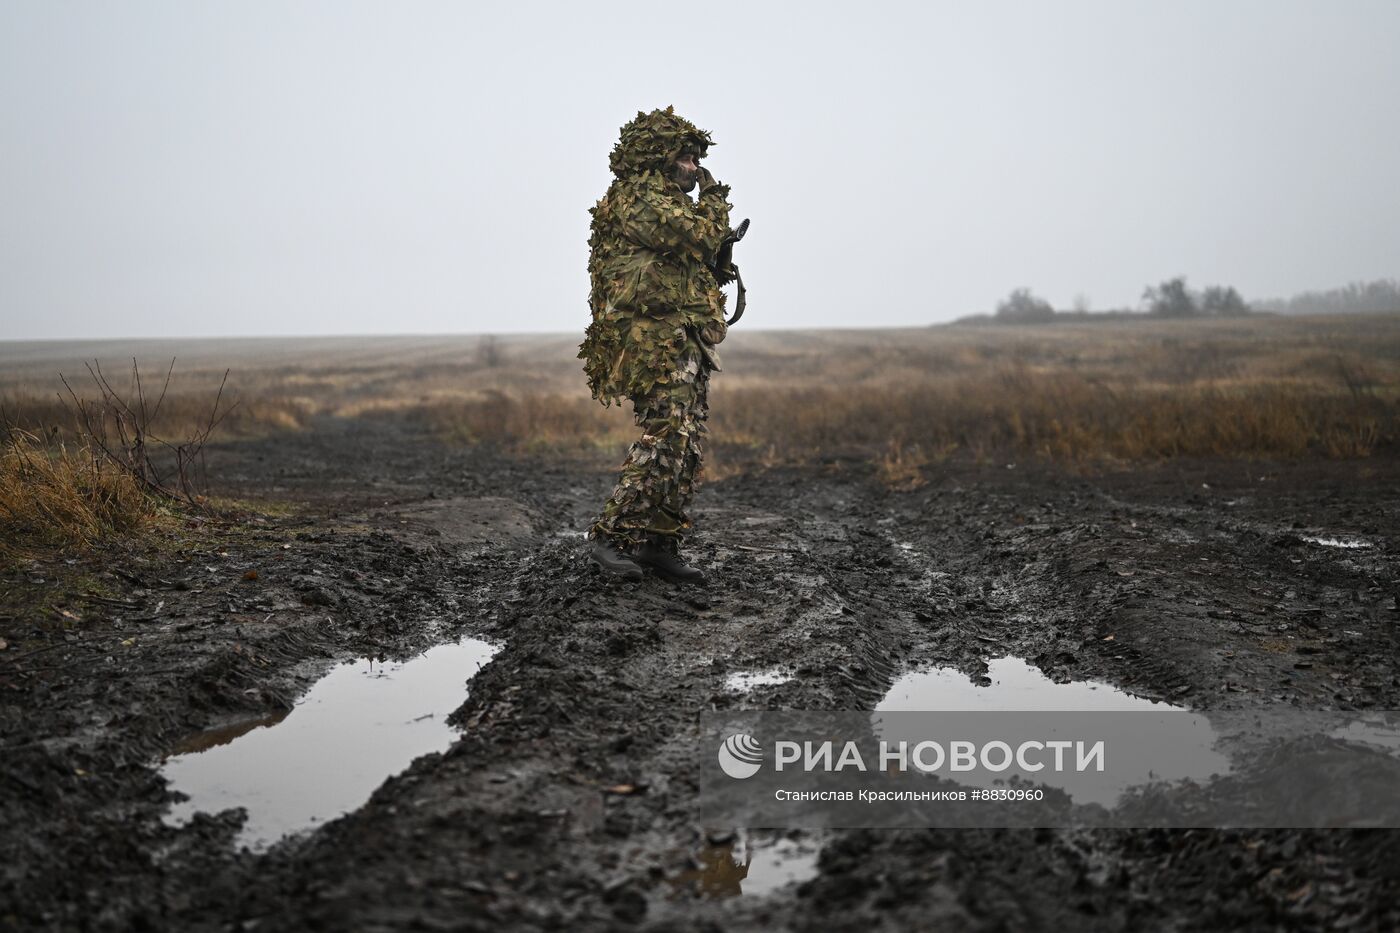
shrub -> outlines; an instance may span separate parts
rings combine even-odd
[[[1004,300],[997,305],[996,318],[1003,321],[1020,323],[1025,322],[1041,322],[1054,320],[1055,311],[1049,302],[1036,296],[1028,288],[1020,288],[1015,290]]]
[[[12,557],[23,547],[33,545],[84,549],[108,537],[134,531],[154,517],[158,506],[134,476],[110,462],[104,454],[86,446],[47,446],[32,434],[12,428],[0,456],[0,546]]]

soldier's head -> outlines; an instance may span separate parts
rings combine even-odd
[[[623,177],[644,172],[658,172],[672,179],[687,192],[695,187],[700,159],[704,158],[712,141],[708,133],[676,114],[671,107],[639,114],[622,128],[619,141],[611,153],[610,166],[616,176]]]

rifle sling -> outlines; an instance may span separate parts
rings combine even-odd
[[[746,292],[744,284],[737,265],[731,264],[730,268],[733,270],[734,277],[737,284],[737,290],[735,308],[733,315],[725,322],[727,326],[732,326],[739,321],[743,314],[746,306]]]

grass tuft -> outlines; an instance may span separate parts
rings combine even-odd
[[[17,559],[27,547],[38,546],[80,550],[142,528],[158,514],[158,505],[133,476],[107,461],[102,454],[86,446],[46,445],[30,433],[12,428],[0,453],[0,558]]]

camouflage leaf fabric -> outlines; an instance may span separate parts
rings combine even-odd
[[[639,114],[623,130],[609,160],[615,178],[605,195],[592,209],[589,268],[591,321],[579,352],[594,397],[605,403],[646,396],[658,383],[665,384],[684,359],[698,351],[712,368],[719,368],[714,346],[725,337],[725,298],[709,268],[729,231],[728,186],[715,184],[693,201],[666,175],[669,165],[685,149],[703,158],[712,142],[709,134],[668,109]]]
[[[668,169],[685,150],[702,159],[712,143],[710,135],[667,109],[638,114],[623,130],[609,161],[615,178],[592,212],[589,271],[592,320],[579,352],[593,395],[605,404],[630,399],[641,436],[630,448],[616,485],[588,534],[631,552],[648,541],[675,553],[692,523],[687,511],[695,491],[705,448],[708,380],[719,367],[715,346],[725,338],[724,297],[710,268],[729,232],[728,187],[714,183],[693,202],[668,175]]]
[[[690,358],[663,383],[657,383],[647,395],[634,399],[636,421],[642,432],[640,439],[631,445],[617,482],[588,536],[594,538],[606,536],[623,549],[631,552],[647,538],[675,552],[692,523],[688,510],[696,488],[705,448],[709,369],[698,355]]]

